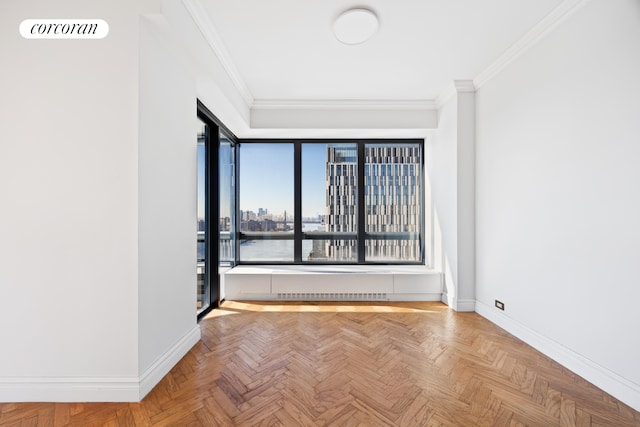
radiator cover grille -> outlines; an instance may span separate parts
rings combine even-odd
[[[277,300],[303,301],[389,301],[387,293],[277,293]]]

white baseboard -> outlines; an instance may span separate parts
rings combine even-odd
[[[139,402],[139,386],[137,377],[106,378],[96,377],[82,377],[78,378],[66,377],[18,377],[14,378],[0,378],[0,402]]]
[[[476,307],[476,301],[473,299],[457,299],[455,307],[456,311],[461,312],[474,312]]]
[[[200,326],[197,324],[173,346],[158,359],[140,376],[139,385],[139,394],[138,401],[142,400],[160,381],[184,356],[201,338],[201,333]]]
[[[479,314],[525,342],[552,359],[636,410],[640,411],[640,386],[628,380],[551,339],[531,329],[492,307],[477,301],[475,305],[475,311]]]
[[[441,301],[456,311],[461,312],[474,312],[475,308],[476,300],[472,299],[458,299],[454,297],[449,296],[447,293],[443,293],[442,296]]]
[[[450,307],[452,307],[454,302],[453,298],[448,295],[448,293],[444,292],[443,292],[441,296],[441,302],[445,304]]]
[[[200,339],[200,326],[196,325],[149,368],[139,377],[0,377],[0,402],[139,402],[178,362]]]

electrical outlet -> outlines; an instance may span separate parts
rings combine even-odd
[[[495,307],[499,309],[504,311],[505,309],[504,303],[498,300],[495,300]]]

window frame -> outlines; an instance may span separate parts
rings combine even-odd
[[[197,321],[201,320],[214,309],[220,306],[221,298],[221,284],[219,248],[219,241],[220,231],[219,226],[220,210],[219,153],[221,131],[225,134],[233,146],[238,146],[238,139],[234,133],[221,122],[201,100],[196,99],[196,118],[206,125],[204,139],[205,154],[204,165],[205,169],[204,178],[204,206],[205,210],[204,253],[204,285],[208,290],[208,306],[197,313]],[[234,188],[232,197],[238,201],[237,182],[237,177],[233,177]],[[238,156],[238,150],[234,150],[233,164],[237,164]],[[238,262],[237,245],[232,266]],[[234,209],[231,215],[237,215]],[[235,232],[235,226],[231,232]]]
[[[240,221],[236,221],[236,265],[302,265],[306,266],[323,265],[425,265],[426,255],[425,238],[426,234],[425,189],[425,140],[415,138],[353,139],[343,138],[335,139],[303,138],[289,139],[252,138],[238,140],[236,154],[236,195],[238,199],[242,190],[240,186],[241,154],[243,144],[292,144],[294,151],[294,231],[293,236],[278,232],[257,234],[241,232]],[[357,148],[357,219],[356,232],[329,232],[303,233],[302,228],[302,144],[356,144]],[[365,165],[365,146],[374,144],[417,144],[420,148],[420,176],[422,181],[420,185],[420,226],[418,233],[404,232],[366,232]],[[357,261],[316,261],[310,262],[302,260],[302,241],[316,239],[357,240]],[[247,238],[258,240],[266,238],[271,239],[294,240],[294,261],[256,261],[240,260],[240,242]],[[399,236],[398,240],[408,240],[417,234],[419,240],[420,260],[413,261],[391,260],[365,260],[367,241]],[[236,203],[236,219],[240,214],[240,203]]]

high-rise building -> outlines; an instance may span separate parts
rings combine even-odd
[[[365,146],[364,172],[365,218],[365,232],[368,237],[365,243],[365,258],[370,261],[420,261],[422,247],[420,237],[422,214],[422,195],[421,190],[422,170],[421,147],[417,144],[371,144]],[[357,233],[357,154],[355,146],[328,145],[326,156],[326,232]],[[352,261],[357,258],[357,241],[352,239],[333,239],[325,242],[324,256],[333,261]]]
[[[326,154],[326,201],[325,226],[327,232],[336,232],[353,233],[357,232],[357,149],[355,145],[334,145],[328,144]],[[333,239],[325,241],[325,254],[328,259],[334,261],[353,261],[357,259],[357,241],[352,239]]]

